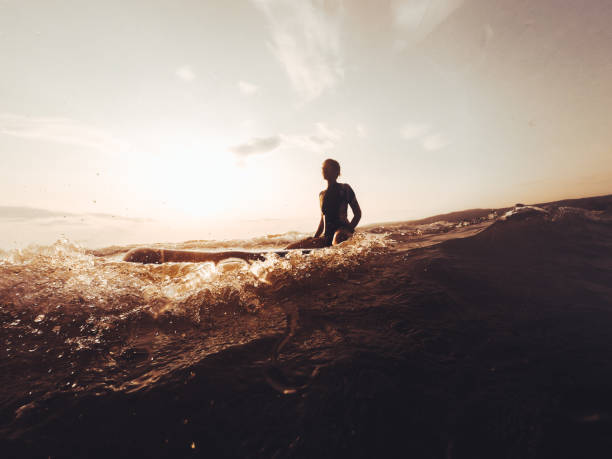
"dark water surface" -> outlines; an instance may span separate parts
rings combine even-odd
[[[138,265],[119,261],[130,246],[91,251],[61,240],[52,246],[0,253],[0,444],[4,457],[436,457],[599,457],[612,446],[612,339],[612,199],[596,198],[564,205],[518,208],[505,217],[488,214],[456,216],[447,222],[401,223],[370,227],[342,246],[282,259],[273,256],[255,263]],[[289,234],[238,241],[193,241],[164,247],[187,249],[276,249],[299,237]]]

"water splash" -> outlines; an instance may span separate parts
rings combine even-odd
[[[193,364],[211,354],[263,337],[277,334],[284,329],[286,307],[292,307],[290,299],[295,290],[314,289],[326,283],[330,276],[341,275],[365,263],[371,254],[386,249],[388,243],[383,235],[357,234],[354,238],[338,247],[319,250],[307,256],[296,253],[283,258],[271,255],[264,260],[251,263],[171,263],[160,265],[145,265],[121,262],[114,256],[96,256],[91,251],[63,239],[50,246],[35,246],[3,253],[0,259],[0,341],[4,375],[30,373],[36,390],[52,392],[59,387],[76,392],[84,390],[139,390],[154,384],[166,375]]]

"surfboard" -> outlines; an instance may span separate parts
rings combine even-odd
[[[130,250],[124,257],[123,261],[136,263],[149,264],[160,264],[168,262],[210,262],[217,263],[224,260],[231,259],[240,259],[246,261],[261,261],[271,254],[283,257],[290,253],[296,253],[306,254],[310,253],[313,249],[292,249],[276,251],[262,251],[258,252],[242,251],[230,251],[214,252],[164,249],[160,248],[138,248]]]

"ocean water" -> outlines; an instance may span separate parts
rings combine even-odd
[[[341,246],[280,258],[272,254],[263,261],[249,263],[233,260],[220,263],[173,263],[149,265],[122,262],[123,255],[134,246],[116,246],[92,250],[61,239],[52,245],[0,252],[0,433],[13,446],[23,443],[41,453],[29,439],[46,438],[42,452],[68,454],[58,444],[65,440],[49,440],[44,433],[58,416],[74,417],[76,413],[60,414],[48,409],[58,400],[75,402],[81,416],[97,405],[91,400],[109,400],[119,411],[126,401],[116,397],[141,397],[184,384],[205,384],[204,367],[221,356],[229,361],[252,347],[252,359],[235,366],[235,377],[275,397],[305,396],[313,387],[324,385],[325,373],[362,353],[378,352],[377,361],[393,361],[392,368],[410,352],[440,353],[456,361],[457,355],[436,327],[423,323],[424,315],[438,314],[444,324],[457,315],[459,305],[485,303],[505,288],[506,298],[526,298],[546,305],[553,287],[568,299],[579,290],[599,306],[609,300],[606,284],[610,271],[611,216],[606,210],[557,206],[549,208],[518,208],[499,216],[486,211],[476,218],[428,223],[400,223],[367,227]],[[195,241],[162,245],[167,248],[197,250],[275,250],[304,236],[289,233],[232,241]],[[207,450],[266,457],[279,450],[282,456],[308,456],[311,451],[299,434],[284,447],[268,445],[265,434],[257,434],[265,440]],[[558,279],[545,268],[537,286],[518,271],[536,255],[551,266],[563,259],[578,282],[565,287],[557,285]],[[200,447],[202,434],[180,440],[183,454]],[[383,377],[383,383],[365,383],[371,393],[390,382]],[[444,436],[440,452],[457,442]],[[479,282],[493,287],[474,293]],[[222,384],[237,385],[234,375]],[[302,444],[301,453],[291,453],[296,444]],[[363,387],[350,397],[362,397]],[[249,382],[254,367],[258,376]],[[504,279],[513,285],[499,287]],[[160,455],[156,445],[149,453]],[[157,445],[169,439],[155,439]],[[360,430],[354,425],[346,432]]]
[[[292,291],[324,287],[331,276],[340,278],[366,261],[370,255],[387,250],[388,244],[383,235],[362,234],[338,249],[324,249],[309,255],[294,254],[283,259],[271,254],[265,261],[249,263],[229,260],[222,263],[171,263],[160,265],[144,265],[120,261],[128,248],[117,247],[93,252],[62,239],[52,245],[4,253],[0,259],[0,300],[2,355],[0,372],[8,380],[2,381],[5,402],[51,397],[55,391],[87,392],[106,391],[138,391],[153,385],[160,379],[224,349],[277,333],[283,330],[286,315],[299,306],[291,304]],[[274,249],[284,246],[302,235],[291,234],[239,241],[207,241],[164,245],[169,248],[210,249]],[[26,381],[13,376],[27,374]]]

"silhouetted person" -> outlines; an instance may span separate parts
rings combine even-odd
[[[340,172],[340,166],[338,162],[332,159],[327,159],[323,162],[322,169],[323,178],[329,183],[327,189],[320,192],[319,197],[321,212],[321,217],[319,225],[314,236],[292,244],[287,247],[288,249],[299,248],[319,248],[338,244],[350,238],[361,217],[361,211],[354,192],[349,184],[337,182]],[[353,213],[353,219],[349,222],[347,216],[348,205]]]
[[[340,172],[340,166],[338,162],[332,159],[325,159],[322,168],[323,178],[328,181],[328,188],[319,194],[321,213],[320,223],[314,236],[289,245],[286,249],[305,249],[318,248],[335,245],[345,241],[351,237],[361,217],[361,211],[353,190],[348,184],[336,182]],[[127,262],[134,262],[146,264],[151,263],[159,264],[169,262],[210,262],[217,263],[225,259],[234,258],[242,259],[246,261],[265,260],[268,253],[274,253],[280,256],[287,256],[287,250],[270,252],[229,251],[219,252],[208,252],[166,249],[160,248],[138,248],[130,250],[122,259]],[[349,222],[347,216],[348,205],[353,210],[353,219]],[[306,249],[303,253],[310,252]]]

